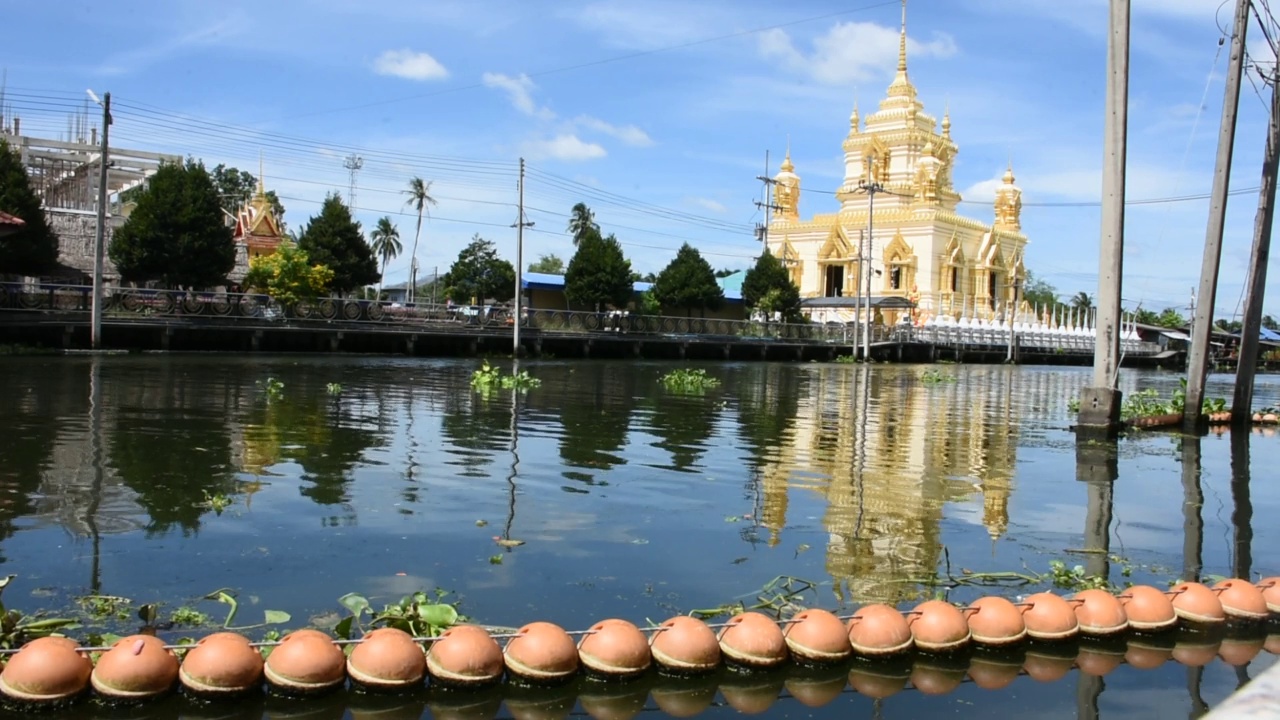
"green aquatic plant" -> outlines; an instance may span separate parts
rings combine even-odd
[[[339,638],[352,639],[356,630],[361,634],[380,627],[390,627],[402,630],[415,637],[435,637],[456,624],[467,619],[457,611],[457,602],[446,602],[447,591],[437,589],[431,594],[420,591],[404,597],[397,603],[385,605],[381,611],[374,611],[367,598],[356,593],[348,593],[337,601],[352,614],[338,622],[334,631]]]
[[[76,598],[76,604],[80,606],[81,610],[93,619],[103,619],[114,618],[120,620],[127,620],[131,613],[132,600],[126,597],[103,595],[87,595]]]
[[[264,388],[264,392],[268,402],[273,402],[283,399],[283,395],[285,386],[283,382],[273,377],[268,377],[262,384]]]
[[[335,382],[331,382],[326,384],[326,390],[329,395],[333,395],[335,396],[341,394],[343,388],[342,388],[341,384]]]
[[[176,626],[187,626],[196,627],[208,624],[210,619],[208,615],[194,608],[187,606],[182,606],[173,610],[170,614],[170,622]]]
[[[720,383],[718,379],[708,375],[705,369],[676,369],[662,376],[661,382],[666,389],[673,392],[687,394],[699,394],[711,388],[717,387]]]
[[[241,626],[232,626],[238,611],[238,603],[232,590],[226,588],[222,588],[205,595],[203,599],[208,600],[214,600],[230,606],[227,616],[223,623],[223,629],[237,631],[288,623],[291,618],[289,613],[277,610],[264,610],[264,619],[263,623]]]
[[[0,601],[0,648],[7,649],[15,648],[37,638],[58,634],[60,630],[73,629],[80,626],[76,620],[69,618],[45,618],[38,613],[29,615],[15,609],[7,609]],[[0,579],[0,594],[17,576],[12,574]]]
[[[957,382],[956,376],[948,373],[944,373],[936,368],[929,368],[922,372],[920,378],[923,383],[927,385],[931,385]]]
[[[504,375],[500,368],[490,365],[486,359],[481,368],[473,372],[471,379],[471,386],[478,391],[486,392],[498,389],[513,389],[526,390],[541,386],[541,380],[532,376],[526,370],[514,374]]]
[[[204,500],[202,505],[214,511],[216,515],[221,515],[221,513],[234,503],[232,498],[220,492],[211,493],[207,490],[203,490]]]
[[[856,356],[852,354],[848,355],[843,355],[836,357],[834,362],[838,364],[854,364],[858,362],[858,360]]]

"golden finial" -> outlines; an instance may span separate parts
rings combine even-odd
[[[898,65],[898,72],[903,73],[907,72],[907,41],[906,18],[906,8],[907,4],[906,0],[902,0],[902,13],[900,39],[900,43]]]
[[[860,119],[858,102],[856,96],[852,114],[850,118],[850,124],[852,132],[858,132],[860,129]]]
[[[258,186],[257,193],[260,195],[265,195],[264,170],[263,152],[260,149],[260,166],[258,180]]]
[[[789,138],[786,153],[780,168],[782,172],[793,172],[794,166],[790,157]]]
[[[1010,160],[1006,172],[1003,177],[1003,182],[1007,185],[1011,185],[1015,183],[1015,178],[1012,167],[1012,163],[1011,159]]]

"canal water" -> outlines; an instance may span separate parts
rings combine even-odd
[[[244,631],[251,636],[311,624],[329,628],[346,613],[337,598],[355,591],[379,608],[417,590],[443,590],[472,621],[511,627],[540,618],[578,630],[608,616],[646,622],[734,603],[821,607],[845,613],[868,601],[909,605],[938,593],[961,602],[989,593],[1015,597],[1047,588],[1055,560],[1069,573],[1164,586],[1177,577],[1280,575],[1280,486],[1273,482],[1280,444],[1272,431],[1190,437],[1147,432],[1121,440],[1116,454],[1092,447],[1078,454],[1067,404],[1091,378],[1086,369],[955,365],[711,364],[700,366],[721,383],[700,395],[676,395],[659,378],[682,365],[654,362],[522,361],[542,385],[528,391],[475,392],[468,382],[480,361],[344,357],[194,356],[0,357],[0,575],[15,574],[2,599],[19,610],[84,611],[83,595],[128,597],[119,617],[99,617],[78,633],[137,630],[132,610],[156,602],[164,638],[194,637],[220,626],[229,606],[204,597],[221,589],[238,600],[236,626],[263,623],[267,609],[290,613],[288,624]],[[1049,682],[1022,675],[1000,690],[985,690],[950,669],[897,669],[907,688],[877,701],[828,677],[829,703],[804,703],[794,677],[766,676],[705,688],[706,718],[762,709],[764,717],[1063,717],[1144,718],[1196,716],[1273,662],[1259,641],[1239,668],[1217,659],[1195,669],[1172,661],[1144,671],[1124,663],[1101,678],[1074,669]],[[1121,389],[1176,390],[1176,374],[1124,371]],[[665,716],[652,696],[612,690],[643,717]],[[361,717],[358,700],[338,695],[316,717]],[[1256,405],[1280,405],[1280,380],[1262,376]],[[456,717],[513,717],[513,707],[493,704]],[[420,700],[394,717],[452,713]],[[210,626],[167,625],[190,610],[208,615]],[[289,716],[290,711],[253,706],[234,717]],[[1208,395],[1229,396],[1229,376],[1211,376]],[[178,717],[180,711],[145,709],[121,716]],[[572,712],[603,715],[584,699]]]

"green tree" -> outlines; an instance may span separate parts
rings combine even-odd
[[[1040,307],[1055,308],[1060,305],[1058,300],[1056,287],[1044,280],[1035,276],[1031,271],[1027,271],[1023,286],[1021,298],[1032,307]]]
[[[742,286],[743,301],[748,308],[761,310],[766,313],[780,312],[785,320],[789,322],[798,319],[800,302],[799,290],[796,286],[785,266],[766,248],[755,264],[745,275]]]
[[[146,186],[136,197],[136,206],[122,226],[115,232],[108,252],[124,280],[132,282],[158,281],[169,287],[205,288],[222,283],[234,266],[236,252],[231,229],[227,227],[214,184],[203,164],[189,159],[185,164],[174,163],[162,165],[148,181]]]
[[[501,303],[514,297],[515,271],[511,263],[500,258],[493,243],[484,239],[477,233],[460,253],[448,272],[447,283],[447,294],[456,302],[482,302],[491,298]]]
[[[599,230],[589,229],[579,238],[576,249],[565,274],[565,295],[570,302],[582,306],[589,306],[599,311],[607,304],[621,309],[631,300],[634,290],[631,274],[631,265],[624,255],[620,244],[612,234],[607,237],[601,237]]]
[[[233,215],[250,199],[256,190],[260,180],[250,173],[224,164],[219,164],[212,169],[211,175],[219,196],[222,208]],[[284,228],[283,220],[285,209],[274,190],[264,192],[276,218],[281,222],[282,232]]]
[[[384,216],[379,219],[375,228],[371,234],[373,253],[381,260],[381,269],[377,297],[381,298],[386,267],[389,262],[399,255],[402,250],[398,229],[392,222],[389,216]]]
[[[266,293],[287,307],[301,300],[315,298],[326,291],[334,276],[333,270],[323,265],[311,263],[306,251],[285,239],[274,253],[253,258],[244,281],[244,286]]]
[[[1077,310],[1090,310],[1094,309],[1094,297],[1084,291],[1081,291],[1072,297],[1069,303],[1070,307]]]
[[[1135,322],[1144,325],[1150,325],[1154,326],[1160,324],[1160,314],[1152,310],[1146,308],[1137,310],[1134,316]]]
[[[417,215],[417,221],[410,262],[410,279],[407,302],[416,302],[417,267],[417,250],[421,232],[422,220],[425,212],[429,217],[428,207],[437,205],[436,199],[430,194],[432,181],[426,181],[416,176],[410,179],[408,189],[403,192],[409,196],[406,205],[415,208]]]
[[[1223,318],[1218,318],[1214,324],[1215,328],[1220,331],[1230,333],[1240,333],[1244,324],[1240,321],[1229,321]]]
[[[655,296],[664,308],[684,308],[687,315],[691,315],[693,310],[717,309],[723,299],[723,291],[717,283],[712,268],[696,249],[685,242],[679,250],[676,256],[657,276],[653,289]]]
[[[1174,308],[1170,307],[1163,310],[1159,315],[1155,324],[1167,328],[1176,329],[1185,327],[1187,323],[1185,318]]]
[[[599,225],[595,222],[594,214],[585,203],[580,202],[575,204],[571,210],[571,214],[567,229],[573,238],[574,246],[578,245],[587,232],[594,231],[599,232]]]
[[[527,268],[527,272],[534,273],[542,273],[556,275],[565,275],[565,263],[555,253],[540,255],[537,261],[529,264]]]
[[[50,272],[58,265],[58,239],[52,230],[42,208],[40,199],[32,189],[20,157],[4,140],[0,140],[0,211],[14,215],[25,222],[23,229],[0,239],[0,274],[11,274],[37,276]]]
[[[312,262],[326,266],[334,272],[329,288],[339,293],[347,293],[359,287],[372,284],[381,280],[373,250],[365,240],[359,223],[355,221],[339,195],[332,193],[326,197],[319,215],[312,217],[299,235],[298,246],[306,252]]]
[[[1262,327],[1274,331],[1280,331],[1280,325],[1271,315],[1267,314],[1262,317],[1261,322]]]

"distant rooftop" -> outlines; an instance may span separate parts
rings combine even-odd
[[[545,273],[525,272],[522,276],[522,286],[526,289],[551,290],[562,290],[564,286],[564,276]],[[734,302],[740,302],[742,298],[741,291],[742,281],[745,276],[746,271],[739,271],[731,275],[716,280],[724,292],[725,299]],[[636,281],[633,285],[634,292],[641,293],[651,289],[654,283],[640,281]]]

